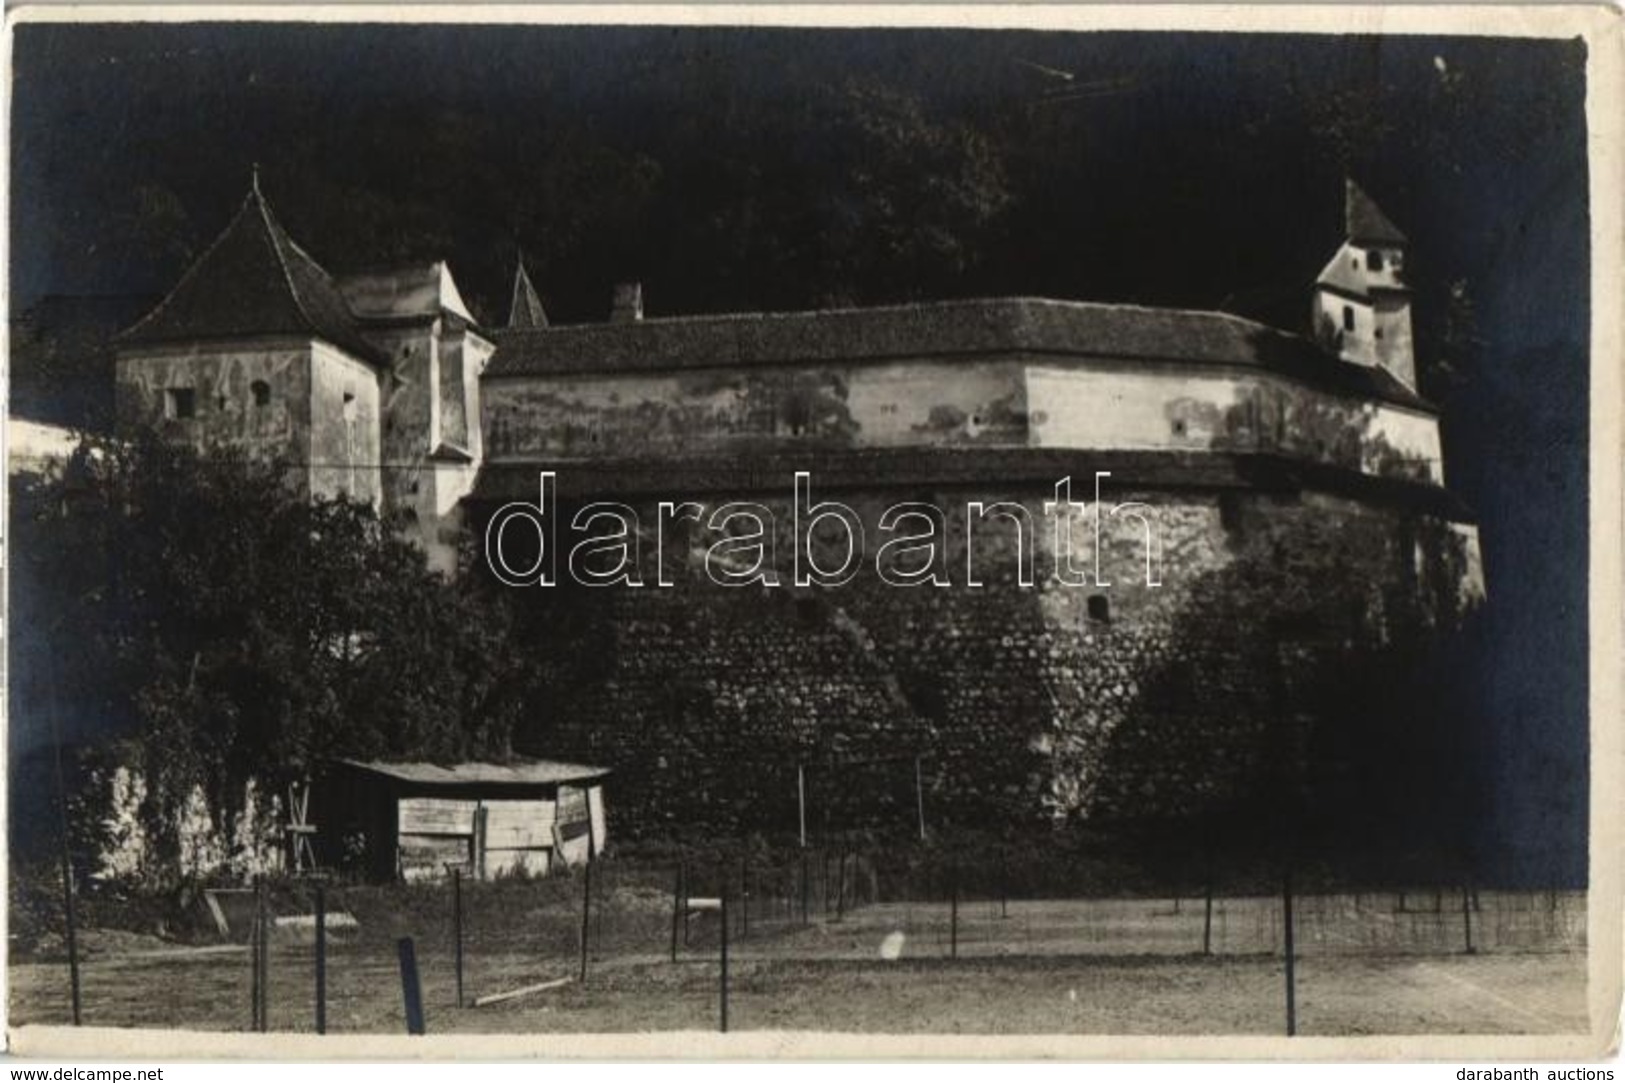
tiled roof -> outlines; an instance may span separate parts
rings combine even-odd
[[[746,365],[832,363],[899,358],[983,358],[991,354],[1018,353],[1265,368],[1325,386],[1421,407],[1426,403],[1386,373],[1337,361],[1308,339],[1226,313],[1024,298],[1000,298],[788,313],[762,313],[653,319],[498,332],[498,349],[486,371],[487,377],[613,373]]]
[[[1345,221],[1347,239],[1357,243],[1384,245],[1405,245],[1408,238],[1383,213],[1371,199],[1353,180],[1349,178],[1346,182]]]
[[[230,224],[186,273],[159,306],[118,338],[122,346],[272,334],[313,335],[366,360],[382,364],[388,360],[358,332],[351,310],[330,276],[285,233],[255,186]]]
[[[609,775],[609,769],[556,761],[523,761],[510,764],[471,762],[443,765],[426,762],[394,762],[341,760],[349,766],[414,784],[441,785],[531,785],[565,783],[591,780]]]

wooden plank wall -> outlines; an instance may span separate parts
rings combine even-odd
[[[397,866],[401,878],[414,880],[443,875],[447,864],[460,865],[471,875],[495,875],[522,870],[532,874],[545,874],[558,864],[578,864],[588,859],[588,826],[598,849],[602,849],[606,826],[602,787],[560,787],[558,801],[539,799],[480,800],[427,797],[399,797],[397,812]],[[482,809],[485,818],[482,862],[476,824]]]

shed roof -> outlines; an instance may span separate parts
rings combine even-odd
[[[360,334],[350,307],[329,274],[285,233],[255,185],[230,223],[156,308],[118,338],[123,346],[268,334],[313,335],[375,364],[386,361],[381,352]]]
[[[611,772],[608,768],[545,760],[522,761],[506,764],[467,762],[445,765],[421,761],[409,762],[364,761],[345,759],[338,761],[349,766],[413,784],[454,786],[473,785],[541,785],[588,781],[606,776]]]

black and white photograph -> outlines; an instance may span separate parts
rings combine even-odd
[[[325,1060],[353,1047],[559,1054],[611,1035],[646,1056],[1097,1057],[1123,1039],[1181,1058],[1256,1047],[1268,1056],[1601,1058],[1619,1041],[1619,354],[1618,9],[1457,9],[1451,21],[1372,8],[1189,18],[849,7],[835,19],[652,8],[531,17],[460,12],[32,10],[9,22],[5,460],[6,1039],[18,1056],[107,1055],[166,1034],[239,1058]]]

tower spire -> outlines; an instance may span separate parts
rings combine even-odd
[[[1315,335],[1322,345],[1345,362],[1384,370],[1411,392],[1417,388],[1411,328],[1410,297],[1403,273],[1408,239],[1351,177],[1345,183],[1345,235],[1343,244],[1317,278],[1314,306]]]
[[[516,269],[508,324],[508,328],[544,328],[548,326],[548,320],[540,298],[526,271],[521,251],[516,258]]]

